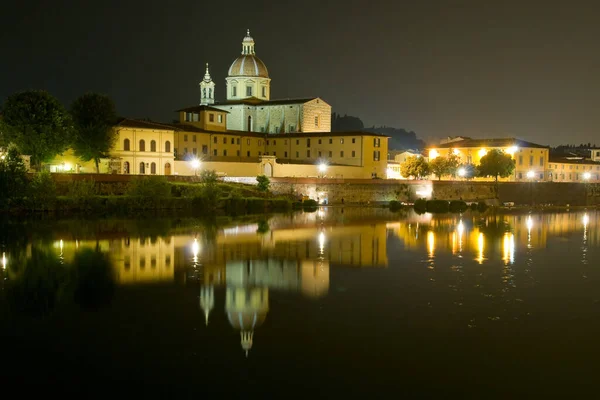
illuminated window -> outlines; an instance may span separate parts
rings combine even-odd
[[[344,138],[340,138],[340,144],[344,144]]]
[[[219,114],[218,117],[218,123],[222,123],[223,121],[223,116]]]
[[[264,85],[262,88],[262,97],[266,97],[266,88]]]
[[[237,96],[237,88],[236,86],[232,86],[232,96],[235,97]]]

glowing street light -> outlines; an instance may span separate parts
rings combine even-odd
[[[457,172],[460,177],[464,177],[466,174],[466,169],[462,167],[460,168],[459,168]]]
[[[526,175],[528,179],[533,179],[535,175],[536,174],[532,171],[528,171]]]
[[[318,169],[319,167],[319,172],[324,173],[325,173],[327,169],[327,165],[324,163],[320,163]]]
[[[589,180],[591,178],[591,174],[588,172],[587,172],[583,174],[583,178],[586,180]]]
[[[191,162],[191,166],[194,171],[195,175],[197,175],[197,172],[200,167],[201,163],[200,160],[197,159],[193,159]]]

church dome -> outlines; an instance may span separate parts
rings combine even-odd
[[[254,49],[255,43],[248,29],[247,33],[242,42],[242,53],[231,65],[228,72],[228,76],[233,77],[258,77],[269,78],[268,71],[263,61],[255,55],[255,51]]]

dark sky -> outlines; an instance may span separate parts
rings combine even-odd
[[[98,91],[112,95],[122,116],[145,117],[167,121],[174,118],[174,109],[199,103],[198,83],[204,74],[204,63],[210,62],[218,100],[224,100],[225,77],[230,63],[241,53],[241,39],[250,27],[258,56],[267,64],[272,80],[272,98],[319,96],[331,104],[335,112],[358,116],[369,126],[375,124],[414,130],[422,138],[431,139],[452,135],[467,135],[475,137],[514,136],[546,144],[597,142],[600,123],[600,6],[591,1],[390,1],[265,1],[173,0],[35,1],[19,0],[3,6],[0,15],[0,95],[2,99],[14,91],[31,88],[45,88],[67,104],[85,91]]]

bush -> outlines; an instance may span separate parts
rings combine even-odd
[[[302,203],[303,208],[314,208],[318,207],[318,205],[317,201],[312,199],[307,199],[309,200],[304,200]]]
[[[423,199],[419,199],[414,202],[414,210],[418,213],[422,214],[426,212],[427,210],[427,200]]]
[[[269,190],[270,182],[269,178],[264,175],[260,175],[256,177],[257,185],[258,190],[262,192],[266,192]]]
[[[29,185],[29,196],[31,203],[31,208],[35,209],[46,210],[53,208],[56,200],[57,194],[56,185],[48,171],[41,171],[43,172],[36,173]]]
[[[216,184],[218,180],[218,176],[215,170],[203,170],[200,175],[200,176],[202,183],[207,184]]]
[[[464,201],[460,200],[451,200],[449,206],[449,211],[455,213],[462,213],[466,211],[468,207],[466,203]]]
[[[396,211],[401,209],[402,207],[402,206],[401,202],[394,200],[393,200],[389,202],[389,209],[392,211]]]
[[[148,177],[138,177],[130,182],[127,192],[127,195],[134,197],[155,198],[166,198],[171,196],[171,188],[166,178],[162,176],[152,176]]]
[[[426,211],[430,213],[445,213],[449,212],[449,201],[445,200],[429,200],[426,204]]]
[[[477,206],[477,210],[480,212],[485,212],[487,210],[488,206],[483,202],[479,202]]]
[[[478,204],[476,203],[471,203],[470,207],[472,211],[477,211],[478,209]]]
[[[15,145],[9,145],[6,153],[3,159],[0,159],[0,207],[7,205],[10,199],[20,199],[25,196],[27,185],[26,168],[22,158]]]

